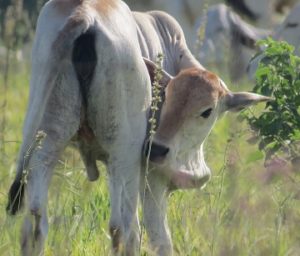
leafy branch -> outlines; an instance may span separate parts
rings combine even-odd
[[[285,42],[274,41],[270,38],[259,41],[259,45],[265,47],[264,51],[259,54],[260,62],[256,74],[256,84],[253,90],[254,92],[273,97],[274,101],[267,103],[265,110],[258,116],[249,110],[244,111],[242,114],[254,131],[258,132],[259,136],[259,149],[266,153],[266,159],[272,158],[275,155],[282,155],[287,159],[293,162],[299,160],[300,152],[300,57],[293,55],[294,47]]]

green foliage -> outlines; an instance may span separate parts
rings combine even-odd
[[[266,152],[266,158],[270,157],[276,154],[283,154],[287,159],[292,160],[299,157],[300,143],[300,57],[293,55],[294,47],[285,42],[278,42],[269,38],[259,42],[259,46],[264,46],[265,50],[259,55],[260,61],[256,74],[256,84],[253,90],[254,92],[273,97],[275,99],[266,105],[266,109],[257,117],[249,110],[245,111],[243,115],[254,130],[259,132],[259,148]]]
[[[295,175],[287,177],[279,172],[280,179],[272,179],[272,173],[262,167],[262,162],[257,160],[261,157],[256,151],[256,145],[250,145],[245,141],[249,134],[245,123],[236,123],[236,115],[227,115],[217,122],[205,146],[207,161],[213,175],[204,190],[180,191],[172,193],[168,203],[168,220],[174,246],[174,256],[225,255],[299,255],[300,247],[299,241],[300,205],[300,177]],[[97,182],[89,183],[79,155],[73,148],[67,148],[56,167],[50,187],[48,204],[49,234],[46,243],[45,256],[61,256],[70,255],[74,256],[111,255],[111,243],[108,231],[110,208],[107,171],[100,165],[101,175]],[[0,94],[0,102],[6,97],[7,103],[5,134],[6,152],[0,159],[0,255],[7,256],[20,255],[20,235],[23,219],[26,215],[26,210],[14,217],[7,216],[4,210],[7,202],[7,193],[15,175],[15,164],[22,138],[22,126],[28,100],[29,72],[20,73],[13,67],[10,74],[7,95]],[[149,247],[148,239],[144,229],[140,229],[144,231],[141,256],[155,255]]]

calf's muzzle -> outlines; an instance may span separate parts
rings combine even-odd
[[[169,148],[163,145],[157,143],[153,141],[153,142],[148,141],[145,146],[144,153],[146,158],[147,157],[149,156],[149,160],[152,162],[154,162],[158,163],[164,160],[169,151]],[[150,153],[149,151],[150,149]]]

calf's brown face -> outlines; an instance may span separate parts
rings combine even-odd
[[[220,115],[227,111],[237,111],[258,102],[271,100],[270,98],[248,92],[234,93],[230,92],[222,80],[217,76],[211,72],[195,68],[190,68],[181,71],[176,77],[172,77],[165,72],[163,74],[162,85],[165,90],[165,102],[162,104],[158,127],[153,140],[150,155],[150,160],[154,166],[162,171],[169,177],[173,178],[175,173],[184,173],[200,179],[207,180],[210,175],[210,171],[205,162],[203,152],[203,142],[210,132],[215,122]],[[147,68],[153,69],[153,64],[146,59]]]
[[[210,72],[194,68],[181,71],[175,78],[170,80],[165,90],[166,95],[164,104],[163,105],[156,137],[160,141],[167,144],[172,140],[185,123],[193,119],[200,124],[206,122],[216,115],[215,113],[219,100],[225,96],[228,90],[221,85],[217,76]]]

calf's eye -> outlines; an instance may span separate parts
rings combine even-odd
[[[201,117],[206,118],[207,118],[211,115],[212,111],[212,108],[210,108],[208,109],[203,112],[202,111]]]

